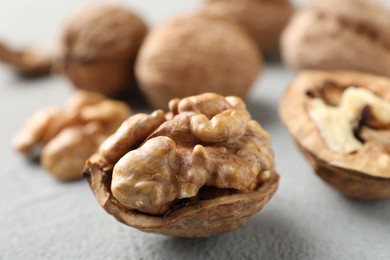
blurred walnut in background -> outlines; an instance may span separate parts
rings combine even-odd
[[[225,95],[245,96],[259,74],[262,63],[256,43],[245,30],[239,24],[226,18],[200,13],[193,13],[173,17],[154,28],[145,40],[137,59],[136,66],[136,76],[141,88],[149,102],[155,107],[166,108],[170,98],[183,97],[210,91]]]
[[[0,61],[8,65],[14,69],[16,73],[24,77],[36,77],[45,76],[51,73],[52,65],[53,61],[51,56],[40,51],[30,48],[24,48],[16,49],[9,46],[2,42],[0,42]]]
[[[282,55],[285,63],[289,66],[300,69],[343,70],[357,70],[390,77],[390,9],[376,1],[358,0],[314,0],[297,12],[284,32],[282,39]]]
[[[120,6],[108,5],[93,5],[78,12],[68,23],[63,33],[62,40],[62,55],[61,59],[63,73],[68,77],[76,87],[88,90],[93,90],[108,95],[113,95],[134,83],[134,71],[133,67],[137,53],[147,32],[147,27],[140,17],[132,11]]]
[[[81,178],[81,173],[86,159],[97,150],[98,146],[103,142],[105,138],[114,132],[117,128],[130,114],[130,109],[125,103],[108,99],[103,95],[92,92],[79,91],[68,100],[64,108],[58,107],[48,107],[37,112],[28,120],[23,128],[16,136],[13,143],[15,149],[24,154],[32,153],[35,148],[42,148],[40,155],[42,165],[57,178],[63,181],[67,181]]]
[[[254,37],[262,52],[267,57],[272,56],[279,53],[279,40],[282,31],[287,24],[294,11],[292,4],[287,0],[205,0],[204,11],[211,14],[224,15],[233,19],[241,23],[251,34]]]

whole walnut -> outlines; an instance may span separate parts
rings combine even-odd
[[[111,100],[100,94],[92,92],[80,91],[69,99],[64,108],[58,107],[50,107],[42,109],[37,112],[28,120],[23,128],[16,136],[13,143],[15,149],[24,154],[30,154],[36,148],[41,148],[40,155],[40,159],[43,166],[58,179],[64,181],[68,181],[81,178],[81,173],[86,160],[90,156],[97,151],[98,147],[109,135],[113,133],[122,122],[130,113],[129,107],[123,102]]]
[[[223,15],[227,16],[238,21],[253,35],[263,54],[267,57],[273,56],[279,52],[279,41],[282,31],[287,24],[294,11],[293,7],[289,0],[273,0],[269,1],[259,0],[205,0],[204,11],[212,14]]]
[[[159,109],[151,114],[137,114],[127,119],[116,132],[104,141],[96,154],[88,160],[84,171],[98,200],[104,208],[121,222],[145,231],[177,236],[207,236],[232,230],[244,224],[250,216],[261,209],[277,189],[278,183],[278,175],[275,170],[274,155],[268,133],[250,116],[245,104],[240,98],[232,96],[224,97],[211,92],[200,95],[170,100],[168,114]]]
[[[295,14],[283,33],[281,43],[283,60],[285,64],[298,70],[308,69],[313,70],[349,70],[365,72],[390,77],[390,10],[382,1],[370,0],[312,0]]]
[[[76,87],[83,89],[96,91],[108,95],[113,95],[125,88],[130,86],[134,81],[134,72],[133,68],[136,56],[140,46],[147,32],[147,27],[140,17],[132,11],[120,6],[108,5],[92,5],[78,12],[68,23],[62,35],[61,52],[61,58],[62,62],[60,70],[69,78]]]
[[[170,99],[198,94],[210,91],[225,95],[244,96],[258,76],[262,63],[256,43],[239,24],[226,18],[199,13],[194,13],[174,17],[159,25],[147,36],[138,56],[136,64],[136,77],[140,84],[141,89],[152,106],[165,109]]]

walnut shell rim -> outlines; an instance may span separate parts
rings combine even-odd
[[[261,210],[277,190],[279,182],[279,176],[274,170],[270,179],[260,186],[255,191],[245,194],[234,194],[200,201],[193,205],[187,205],[163,216],[154,216],[124,208],[115,198],[110,191],[111,179],[111,166],[99,155],[95,153],[87,162],[84,171],[84,175],[88,181],[99,203],[108,213],[112,215],[120,222],[131,227],[133,227],[145,232],[156,233],[169,236],[186,237],[208,237],[219,233],[231,231],[245,224],[254,213]]]
[[[390,85],[390,80],[384,77],[376,76],[364,73],[348,71],[334,71],[330,72],[320,71],[303,71],[296,77],[284,93],[279,105],[279,113],[282,121],[288,130],[296,144],[309,162],[316,174],[329,184],[346,195],[354,198],[367,200],[374,199],[390,199],[390,174],[385,170],[380,174],[378,169],[364,164],[364,160],[360,158],[360,162],[351,155],[346,155],[338,154],[330,150],[325,142],[320,135],[316,125],[309,117],[307,110],[304,104],[307,91],[311,90],[318,86],[327,82],[333,82],[344,88],[348,86],[355,85],[367,88],[375,93],[383,94],[385,98],[390,99],[390,92],[385,94],[386,86]],[[374,160],[379,154],[366,154],[367,160]]]

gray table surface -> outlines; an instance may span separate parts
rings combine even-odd
[[[361,202],[344,197],[325,184],[317,177],[294,145],[278,117],[278,102],[285,88],[294,76],[295,72],[284,68],[279,63],[267,64],[247,99],[252,116],[270,132],[276,156],[277,168],[281,175],[280,187],[273,199],[243,227],[235,231],[209,238],[184,239],[144,233],[120,224],[100,207],[86,182],[59,183],[39,166],[26,160],[11,149],[10,140],[26,119],[33,111],[51,104],[62,104],[65,98],[71,95],[73,89],[65,79],[58,77],[29,81],[19,79],[7,68],[0,65],[0,163],[0,259],[390,259],[390,201]],[[75,9],[92,1],[16,0],[0,0],[0,37],[17,46],[29,43],[48,49],[55,44],[62,21]],[[195,9],[200,5],[199,1],[164,1],[125,1],[139,11],[152,25],[179,11]]]

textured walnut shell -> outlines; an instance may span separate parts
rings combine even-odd
[[[260,210],[270,199],[278,187],[279,175],[275,172],[272,173],[271,178],[264,183],[252,192],[244,194],[233,194],[199,201],[192,205],[190,203],[163,216],[155,216],[124,208],[115,198],[111,192],[111,169],[101,156],[96,153],[87,163],[84,173],[89,182],[94,193],[102,207],[119,221],[129,226],[139,229],[143,231],[162,234],[170,236],[187,237],[205,237],[233,230],[246,223],[251,215]]]
[[[234,19],[241,23],[253,36],[265,56],[271,56],[277,54],[279,51],[279,39],[282,31],[287,24],[294,11],[292,4],[287,0],[266,1],[260,0],[243,0],[239,1],[233,0],[205,0],[204,10],[209,13],[220,15],[224,15]]]
[[[390,10],[384,6],[375,1],[355,0],[315,0],[295,14],[282,36],[282,55],[285,63],[290,66],[299,69],[351,70],[363,71],[380,75],[390,76],[390,32],[388,29],[390,22]]]
[[[308,108],[308,103],[310,99],[310,95],[327,86],[342,89],[352,86],[362,87],[385,99],[390,100],[390,92],[389,90],[390,80],[386,78],[362,73],[342,71],[332,72],[308,71],[302,73],[294,80],[286,91],[280,103],[280,116],[297,145],[306,157],[316,173],[325,181],[343,193],[352,197],[362,199],[381,199],[390,198],[390,148],[388,139],[382,138],[373,131],[374,138],[365,140],[363,147],[354,153],[347,154],[339,153],[330,150],[320,134],[316,125],[309,115]],[[385,132],[390,132],[387,128]]]
[[[113,95],[134,82],[134,75],[133,68],[136,56],[140,46],[147,32],[147,27],[140,17],[130,10],[123,7],[110,5],[94,5],[82,10],[73,17],[68,23],[62,35],[62,71],[72,82],[76,87],[89,90],[97,91],[106,95]]]
[[[140,84],[141,89],[152,106],[160,108],[166,108],[169,100],[178,97],[183,97],[208,92],[213,92],[224,95],[244,96],[247,92],[258,75],[261,65],[261,59],[255,42],[241,26],[225,18],[197,13],[177,16],[159,25],[147,36],[138,56],[136,64],[136,77]]]

